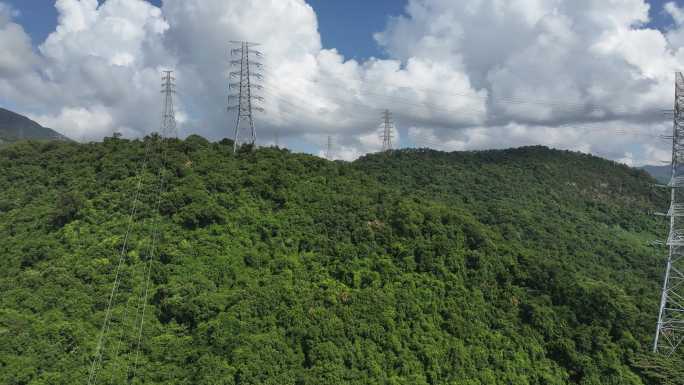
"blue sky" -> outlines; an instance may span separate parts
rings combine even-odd
[[[347,58],[361,60],[371,57],[385,58],[385,54],[373,39],[373,34],[384,29],[388,16],[396,16],[402,14],[408,0],[305,0],[313,7],[317,14],[319,22],[319,29],[325,48],[335,48]],[[34,44],[40,44],[56,26],[57,13],[51,1],[39,0],[3,0],[11,5],[21,13],[18,20],[32,37]],[[668,0],[651,0],[651,27],[666,29],[672,21],[663,11],[663,6]],[[153,4],[160,6],[161,0],[148,0]],[[684,0],[677,0],[678,4]]]
[[[670,27],[672,23],[672,19],[663,9],[665,4],[671,0],[650,0],[649,3],[651,6],[650,12],[651,22],[651,26],[655,28],[662,29]],[[682,0],[674,0],[674,2],[680,6],[683,4]]]
[[[373,56],[378,57],[384,57],[383,53],[375,43],[372,37],[373,33],[383,31],[388,16],[396,16],[402,14],[407,0],[345,0],[341,1],[321,0],[307,0],[317,13],[319,21],[319,28],[325,48],[337,48],[346,58],[363,59]]]
[[[384,29],[388,16],[401,15],[408,0],[307,0],[317,13],[319,22],[319,28],[325,48],[335,48],[346,57],[360,60],[372,57],[386,57],[373,39],[373,34]],[[11,5],[21,13],[18,20],[32,37],[34,44],[39,44],[55,29],[57,14],[52,2],[44,0],[3,0]],[[148,0],[159,7],[161,0]]]

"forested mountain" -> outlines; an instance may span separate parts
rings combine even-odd
[[[0,108],[0,144],[8,142],[12,142],[23,139],[44,140],[69,140],[69,139],[53,130],[46,128],[24,116],[2,108]]]
[[[667,207],[667,194],[644,172],[591,156],[536,147],[502,151],[445,153],[429,150],[406,150],[370,155],[352,163],[333,162],[276,148],[244,149],[234,156],[230,140],[215,144],[195,136],[158,147],[156,138],[137,141],[109,138],[102,143],[22,142],[0,150],[0,384],[86,384],[131,211],[136,213],[105,344],[99,383],[164,384],[404,384],[408,385],[545,384],[683,384],[681,357],[663,358],[649,354],[655,323],[665,250],[648,245],[666,234],[666,224],[649,213]],[[138,299],[144,297],[147,259],[151,254],[152,270],[139,361],[136,366]],[[142,174],[140,202],[135,208],[136,174],[146,153],[151,154]],[[159,165],[166,164],[161,192],[157,180]],[[160,230],[160,240],[151,246],[154,228]]]

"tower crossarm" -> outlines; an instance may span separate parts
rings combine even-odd
[[[672,202],[670,208],[668,212],[668,216],[673,217],[684,217],[684,203],[676,203]]]
[[[668,246],[684,246],[684,230],[672,230],[670,233],[667,243]]]
[[[675,188],[680,188],[684,187],[684,176],[676,176],[672,177],[669,183],[669,186]]]

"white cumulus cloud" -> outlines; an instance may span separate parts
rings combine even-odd
[[[164,0],[161,8],[142,0],[57,0],[58,25],[44,42],[32,42],[17,20],[15,12],[0,1],[0,49],[13,54],[0,57],[0,100],[17,106],[39,121],[77,139],[97,139],[116,130],[132,137],[155,131],[159,123],[161,69],[176,69],[181,134],[198,133],[213,139],[232,136],[235,117],[228,113],[229,40],[257,41],[263,56],[265,114],[257,114],[258,142],[273,143],[276,133],[282,143],[317,154],[331,134],[335,139],[337,158],[350,159],[380,148],[378,129],[382,109],[392,109],[397,123],[396,141],[404,145],[428,145],[451,151],[536,144],[579,150],[634,163],[658,161],[667,145],[654,142],[652,137],[668,129],[659,111],[671,105],[673,73],[684,66],[684,12],[674,1],[664,7],[673,22],[665,31],[648,28],[649,4],[642,0],[462,0],[409,0],[404,15],[388,19],[387,27],[373,36],[387,55],[386,59],[347,60],[333,48],[323,48],[315,12],[304,0]]]

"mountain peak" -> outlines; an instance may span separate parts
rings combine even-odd
[[[11,142],[24,139],[41,140],[69,140],[68,138],[57,132],[49,128],[44,127],[27,117],[6,109],[0,107],[0,142]]]

